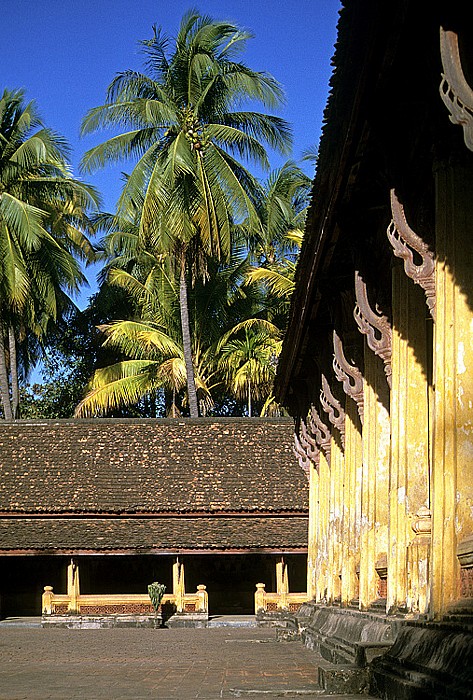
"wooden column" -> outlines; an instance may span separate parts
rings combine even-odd
[[[432,478],[432,531],[431,610],[433,616],[438,617],[460,596],[460,569],[457,553],[457,545],[473,533],[473,482],[471,475],[473,456],[473,193],[473,168],[459,165],[449,165],[436,172],[436,294],[437,302],[434,347],[434,436]]]
[[[415,609],[408,612],[427,612],[418,608],[412,586],[408,581],[407,560],[407,550],[415,536],[413,524],[420,507],[429,508],[429,412],[428,397],[426,319],[430,317],[423,290],[407,277],[402,266],[396,266],[393,270],[392,310],[393,314],[392,347],[392,386],[390,403],[391,425],[391,456],[389,498],[389,532],[387,598],[387,612],[406,611],[408,589],[411,590],[410,603]],[[427,579],[412,571],[412,575],[425,590],[418,592],[418,599],[426,600]],[[423,568],[428,566],[427,562],[419,561],[419,566]]]

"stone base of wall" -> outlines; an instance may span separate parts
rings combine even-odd
[[[288,611],[266,611],[258,611],[255,617],[257,627],[268,627],[285,628],[289,625],[289,620],[295,616]]]
[[[42,617],[41,626],[51,628],[86,629],[115,628],[165,628],[186,627],[193,628],[208,627],[208,613],[194,613],[174,614],[164,619],[162,614],[152,615],[107,614],[101,615],[46,615]]]
[[[123,615],[119,614],[105,615],[88,615],[86,616],[69,614],[71,615],[48,615],[42,617],[41,626],[45,628],[89,629],[114,628],[152,628],[157,629],[163,627],[163,620],[161,614],[155,615]]]
[[[181,614],[177,613],[174,614],[165,621],[165,626],[171,628],[203,628],[208,626],[209,617],[207,613],[186,612]]]
[[[473,696],[473,626],[445,620],[441,623],[421,622],[406,622],[397,636],[394,644],[386,654],[374,660],[371,669],[371,679],[370,692],[387,700],[430,700],[434,698],[445,698],[459,700],[471,700]]]
[[[353,664],[359,668],[366,668],[373,658],[386,652],[394,642],[398,620],[390,620],[384,615],[368,612],[361,612],[346,608],[338,608],[327,606],[318,606],[313,604],[311,616],[305,611],[304,619],[300,621],[301,637],[305,645],[317,652],[327,661],[335,665],[344,664]]]
[[[315,662],[318,667],[319,683],[326,693],[370,693],[385,700],[427,700],[437,699],[473,700],[473,616],[469,614],[469,603],[460,602],[441,622],[409,620],[401,616],[390,616],[372,611],[364,612],[352,609],[318,605],[312,601],[303,604],[296,615],[280,614],[274,624],[277,628],[277,637],[281,642],[299,639],[317,654]]]

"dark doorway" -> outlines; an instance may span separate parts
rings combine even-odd
[[[5,556],[0,558],[0,613],[2,617],[29,616],[41,615],[41,608],[42,594],[46,585],[52,585],[56,593],[66,593],[67,569],[69,558],[61,556]]]
[[[282,555],[270,554],[222,554],[184,555],[179,558],[184,563],[186,592],[195,592],[199,584],[205,584],[209,597],[209,611],[210,615],[237,614],[253,614],[256,583],[265,583],[267,592],[276,591],[276,563]],[[41,598],[45,585],[51,585],[56,593],[67,593],[67,567],[71,557],[59,556],[10,556],[0,557],[0,612],[3,617],[41,615]],[[80,589],[83,594],[146,593],[148,584],[156,580],[165,585],[167,592],[172,593],[172,567],[175,557],[159,555],[85,555],[74,558],[79,562]],[[289,583],[291,592],[301,592],[306,590],[306,555],[284,555],[288,568]]]
[[[206,584],[209,597],[209,615],[248,615],[254,613],[254,597],[257,582],[265,583],[267,592],[276,591],[276,562],[280,559],[280,555],[270,554],[224,554],[188,555],[181,558],[185,566],[186,590],[193,592],[200,583]],[[303,555],[286,555],[284,559],[288,565],[288,575],[291,592],[306,591],[306,573],[307,557]]]
[[[172,592],[172,571],[173,557],[160,555],[108,555],[106,556],[82,556],[78,558],[80,574],[80,588],[82,594],[146,594],[148,585],[156,580],[165,585],[167,594]]]

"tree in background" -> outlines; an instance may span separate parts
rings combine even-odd
[[[135,404],[149,396],[164,392],[167,415],[176,417],[188,403],[186,388],[186,373],[179,315],[179,280],[167,256],[154,257],[146,252],[132,256],[130,242],[134,233],[130,229],[124,237],[122,231],[108,233],[105,249],[115,253],[108,265],[107,280],[125,291],[133,302],[135,314],[133,319],[104,324],[100,328],[105,336],[104,346],[114,348],[124,357],[120,361],[96,371],[89,385],[89,391],[77,408],[76,415],[81,416],[108,414],[118,408]],[[246,256],[236,250],[229,264],[208,261],[209,282],[197,280],[190,292],[189,303],[193,326],[192,347],[196,377],[197,393],[201,415],[206,415],[214,408],[213,394],[224,388],[217,371],[215,347],[223,332],[256,309],[252,293],[246,294],[241,286],[245,279],[248,268]]]
[[[84,232],[88,225],[87,209],[98,204],[98,198],[94,189],[72,178],[67,163],[68,149],[63,139],[43,125],[33,102],[26,104],[23,92],[4,90],[0,102],[0,392],[4,418],[10,420],[18,417],[20,400],[19,383],[19,370],[26,376],[31,362],[52,326],[72,306],[69,294],[76,291],[85,280],[79,264],[80,259],[90,261],[93,257],[93,249]]]
[[[189,284],[206,277],[209,258],[223,263],[230,259],[233,226],[244,221],[251,227],[259,225],[255,205],[257,185],[253,177],[237,158],[250,159],[263,168],[269,168],[264,144],[286,153],[290,142],[289,127],[282,119],[252,111],[240,111],[241,104],[250,99],[272,109],[283,101],[281,88],[272,76],[254,71],[234,59],[244,48],[251,34],[225,22],[220,22],[191,10],[183,17],[175,43],[155,27],[153,39],[141,43],[147,58],[147,74],[127,71],[116,76],[109,87],[106,104],[91,110],[84,119],[82,130],[85,134],[104,127],[128,129],[88,151],[83,158],[83,168],[88,171],[125,158],[137,157],[138,161],[125,184],[118,205],[118,216],[127,218],[139,209],[139,235],[142,245],[156,256],[168,253],[171,257],[178,277],[182,346],[187,378],[190,416],[198,416],[188,298]]]
[[[294,277],[297,258],[302,242],[308,203],[311,181],[294,161],[288,161],[280,168],[272,171],[261,189],[258,209],[261,225],[258,236],[253,239],[252,253],[255,263],[248,275],[248,282],[263,285],[268,318],[284,330],[287,320],[290,299],[294,286]]]
[[[280,352],[281,342],[277,328],[268,322],[253,319],[237,325],[222,338],[219,344],[219,355],[218,362],[220,367],[223,371],[226,384],[236,397],[246,399],[248,417],[252,417],[254,400],[266,400],[270,394],[275,374],[276,360]]]
[[[104,335],[98,328],[116,314],[130,316],[133,312],[133,305],[125,292],[104,282],[97,293],[91,297],[88,307],[84,310],[73,308],[69,314],[60,318],[46,340],[42,355],[41,381],[36,381],[33,385],[23,382],[19,389],[22,395],[21,414],[22,418],[71,418],[78,404],[83,397],[91,376],[97,368],[104,367],[117,362],[122,357],[116,350],[103,346]],[[143,416],[143,406],[129,406],[108,414],[114,416]]]
[[[280,169],[272,172],[260,190],[258,203],[259,225],[249,231],[246,224],[234,227],[232,261],[226,264],[207,259],[207,280],[197,277],[190,291],[189,308],[192,327],[192,349],[201,416],[216,411],[230,412],[246,410],[250,414],[267,402],[265,410],[279,410],[271,399],[272,382],[275,372],[292,289],[295,260],[301,241],[309,184],[309,180],[295,163],[289,161]],[[119,286],[134,300],[134,318],[100,326],[106,337],[105,345],[116,350],[121,358],[119,362],[96,371],[89,385],[89,391],[77,408],[77,416],[104,415],[134,405],[161,392],[165,393],[166,414],[177,417],[188,404],[187,396],[182,394],[187,380],[179,315],[179,279],[168,255],[155,255],[141,243],[138,210],[131,220],[103,215],[100,226],[106,232],[104,247],[108,261],[102,276],[111,284]],[[254,240],[253,252],[248,254],[247,240]],[[251,260],[262,266],[255,267]]]

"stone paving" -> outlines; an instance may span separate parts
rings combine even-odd
[[[215,700],[219,698],[321,698],[325,697],[317,684],[316,656],[298,642],[286,643],[276,641],[274,630],[265,628],[221,627],[206,629],[108,629],[86,630],[46,629],[29,626],[10,626],[2,624],[0,628],[0,700],[143,700],[151,698],[162,700]],[[366,696],[343,695],[344,700],[358,698],[366,700]]]

